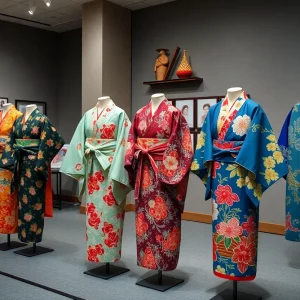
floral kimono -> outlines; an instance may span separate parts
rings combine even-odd
[[[286,179],[286,238],[287,240],[300,242],[300,163],[299,159],[300,155],[300,103],[298,103],[292,109],[287,117],[282,129],[279,141],[279,145],[281,148],[288,167],[288,173]]]
[[[46,200],[47,181],[49,174],[49,169],[51,161],[63,145],[64,141],[57,132],[47,117],[35,109],[25,122],[25,115],[18,118],[15,123],[7,141],[7,144],[3,152],[0,167],[12,169],[14,173],[12,186],[13,190],[17,186],[19,208],[18,206],[18,236],[20,241],[27,243],[37,243],[42,241],[42,237],[44,225],[44,215],[46,212],[46,208],[45,204]]]
[[[181,236],[181,215],[183,211],[188,182],[189,172],[193,154],[189,126],[179,110],[173,106],[165,99],[153,114],[151,102],[136,113],[128,139],[128,147],[125,162],[125,167],[129,172],[131,184],[135,187],[134,196],[136,208],[137,264],[145,268],[167,271],[174,270],[177,266],[179,255]]]
[[[12,179],[13,173],[8,170],[0,168],[0,233],[5,234],[12,234],[17,232],[17,196],[16,192],[11,193],[10,187]],[[13,127],[15,120],[23,114],[17,110],[16,110],[15,106],[11,106],[4,117],[2,117],[2,112],[0,112],[0,160],[3,151],[6,146],[7,139]]]
[[[122,236],[125,210],[126,196],[131,189],[127,173],[123,167],[126,148],[126,142],[129,130],[131,124],[124,110],[116,106],[111,100],[101,112],[97,106],[85,113],[76,129],[60,170],[60,171],[78,180],[84,181],[80,193],[86,192],[86,232],[87,260],[91,262],[113,262],[118,261],[121,257]]]
[[[246,281],[254,279],[256,275],[259,202],[264,191],[288,172],[281,152],[278,146],[277,141],[266,115],[260,106],[244,94],[230,107],[227,97],[222,101],[211,107],[204,123],[198,142],[191,170],[200,177],[206,186],[205,200],[212,198],[213,213],[212,218],[213,236],[213,269],[215,275],[226,279]]]

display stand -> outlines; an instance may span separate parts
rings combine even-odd
[[[7,251],[9,250],[18,248],[26,246],[27,244],[19,242],[13,241],[11,241],[10,237],[11,237],[9,233],[7,236],[7,242],[5,243],[0,244],[0,251]]]
[[[129,269],[117,266],[111,265],[110,263],[106,263],[105,265],[95,268],[85,272],[83,273],[85,274],[100,278],[106,280],[117,276],[127,272],[131,270]]]
[[[229,289],[224,291],[209,300],[260,300],[263,298],[260,296],[254,295],[242,292],[238,292],[237,286],[237,282],[239,281],[234,280],[233,283],[233,289],[232,291],[230,290]]]
[[[184,282],[184,280],[168,276],[163,275],[161,269],[160,271],[159,269],[158,274],[151,276],[136,283],[136,285],[137,285],[152,289],[162,292],[164,292]]]
[[[28,257],[31,257],[43,254],[54,251],[54,249],[47,248],[39,246],[36,246],[36,243],[34,243],[32,248],[28,248],[16,251],[14,251],[14,253],[20,255]]]

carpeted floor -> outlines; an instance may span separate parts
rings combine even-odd
[[[118,265],[129,267],[132,271],[107,281],[82,274],[85,270],[98,266],[85,263],[85,216],[79,214],[79,208],[70,207],[61,211],[55,211],[55,219],[47,219],[45,228],[44,239],[40,246],[55,248],[54,252],[32,258],[16,255],[12,251],[0,252],[0,271],[15,275],[87,300],[93,299],[106,300],[122,299],[127,300],[183,300],[208,300],[225,288],[230,288],[232,283],[215,277],[212,272],[211,237],[211,225],[183,221],[182,241],[180,259],[177,270],[169,275],[184,278],[184,283],[164,293],[143,288],[135,285],[136,280],[154,273],[136,266],[135,228],[134,221],[134,213],[127,213],[124,230],[122,262]],[[284,237],[270,234],[260,234],[258,264],[258,273],[255,281],[248,283],[240,283],[238,288],[242,291],[251,292],[263,296],[263,299],[282,300],[295,300],[300,299],[300,244],[285,241]],[[21,299],[40,300],[59,300],[67,298],[12,279],[0,276],[0,300],[17,300]],[[0,236],[0,242],[5,242],[6,236]]]

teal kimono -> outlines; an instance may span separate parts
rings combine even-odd
[[[265,113],[259,105],[250,99],[244,94],[231,106],[227,98],[210,108],[201,131],[191,169],[197,175],[202,179],[206,186],[205,200],[212,198],[212,205],[213,209],[212,220],[213,233],[212,237],[213,243],[213,269],[216,276],[226,279],[245,281],[253,280],[256,275],[257,265],[257,246],[259,214],[259,204],[263,193],[273,184],[287,173],[287,169],[284,160],[273,131]]]
[[[86,229],[87,251],[87,260],[93,262],[114,262],[119,260],[121,256],[122,235],[125,209],[126,195],[131,190],[127,173],[123,166],[126,149],[126,143],[129,130],[131,124],[125,112],[110,101],[104,109],[100,112],[97,106],[85,113],[78,126],[74,134],[60,170],[63,173],[83,182],[79,192],[81,196],[85,191],[86,199]]]
[[[18,190],[18,236],[20,241],[28,243],[37,243],[42,241],[46,203],[47,180],[48,180],[50,164],[52,160],[64,144],[64,141],[53,126],[47,117],[35,109],[25,122],[25,117],[21,116],[16,120],[7,142],[7,145],[3,152],[0,167],[13,170],[14,174],[13,179],[12,188]],[[51,190],[49,196],[52,197]]]

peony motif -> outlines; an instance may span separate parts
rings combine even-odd
[[[102,128],[100,130],[100,134],[101,132],[100,137],[102,139],[114,139],[115,136],[114,135],[115,130],[116,126],[115,124],[108,124],[110,125],[104,124]]]
[[[98,254],[98,250],[97,252],[96,248],[89,246],[88,245],[87,253],[87,257],[88,261],[93,262],[99,262]]]
[[[178,162],[176,158],[177,157],[171,156],[167,156],[163,163],[164,163],[165,168],[168,170],[175,171],[178,167]]]
[[[265,167],[268,168],[274,168],[276,163],[275,162],[274,158],[271,156],[267,157],[265,157],[263,158],[264,164]]]
[[[163,198],[159,196],[157,196],[154,201],[155,201],[155,204],[150,207],[149,211],[149,215],[153,217],[155,219],[159,221],[160,221],[166,218],[168,215],[167,207],[165,203]]]
[[[147,247],[145,251],[145,253],[141,261],[141,265],[146,268],[151,269],[156,269],[156,262],[155,257],[153,253],[151,248],[149,247]]]
[[[44,140],[46,136],[46,132],[44,131],[42,131],[40,137],[41,140]]]
[[[23,195],[22,200],[26,205],[28,203],[28,199],[26,195]]]
[[[105,222],[104,223],[104,227],[102,228],[102,232],[105,234],[107,234],[113,231],[114,228],[112,224]]]
[[[215,272],[226,275],[226,273],[225,268],[222,268],[219,264],[215,270]]]
[[[50,147],[53,147],[54,143],[52,139],[50,139],[46,141],[46,145]]]
[[[25,175],[27,178],[31,178],[32,174],[31,176],[31,172],[30,169],[26,169]]]
[[[166,240],[163,241],[163,249],[165,250],[174,251],[178,249],[180,244],[181,236],[180,231],[178,227],[174,227],[172,231],[168,236]]]
[[[30,231],[35,232],[37,231],[37,224],[32,224],[30,227]]]
[[[42,204],[40,203],[36,203],[34,207],[35,210],[41,210],[42,208]]]
[[[147,127],[147,125],[146,120],[142,120],[139,122],[138,128],[142,133]]]
[[[245,184],[245,179],[244,178],[241,178],[237,179],[236,183],[239,188],[242,188]]]
[[[213,221],[218,219],[218,216],[219,212],[217,208],[218,208],[218,205],[215,201],[214,199],[212,202],[212,219]]]
[[[241,225],[243,229],[243,230],[247,231],[248,235],[249,234],[256,232],[257,227],[256,225],[254,216],[253,215],[249,217],[248,216],[247,222],[242,223],[242,225]]]
[[[235,134],[239,136],[244,136],[248,131],[251,123],[251,119],[248,115],[244,114],[243,116],[239,116],[234,119],[232,127]]]
[[[114,196],[112,192],[112,190],[110,190],[108,194],[103,197],[104,202],[109,206],[116,205],[117,205],[117,203]]]
[[[148,224],[149,223],[145,222],[145,218],[143,214],[144,213],[140,213],[137,215],[136,222],[136,233],[140,238],[148,229]]]
[[[112,231],[108,233],[108,238],[104,240],[104,242],[109,248],[116,247],[117,247],[119,239],[119,237],[117,233]]]
[[[32,219],[33,218],[31,214],[27,213],[24,215],[24,220],[28,222],[30,222]]]
[[[275,152],[273,151],[279,150],[277,148],[277,144],[272,142],[270,143],[268,143],[267,146],[267,150],[270,151]]]
[[[215,226],[218,234],[225,237],[226,238],[233,238],[238,237],[242,234],[243,230],[243,229],[239,224],[239,220],[236,218],[231,218],[227,223],[223,222],[221,222]]]
[[[265,174],[265,176],[264,176],[268,184],[272,183],[271,182],[271,181],[275,181],[279,179],[279,176],[277,172],[272,169],[266,169]]]
[[[36,191],[34,187],[30,187],[29,189],[29,193],[34,196],[35,194],[36,196]]]
[[[216,192],[215,190],[216,200],[217,204],[226,204],[230,206],[232,206],[234,202],[239,202],[240,200],[237,194],[236,194],[232,192],[232,188],[228,185],[222,186],[224,185],[218,185]]]
[[[278,164],[283,162],[284,160],[284,158],[281,151],[276,151],[273,153],[273,157]]]
[[[39,133],[39,128],[36,126],[35,125],[32,129],[31,133],[36,135],[37,134]]]
[[[198,163],[197,159],[194,159],[194,160],[191,165],[191,170],[194,171],[199,170],[199,166],[200,167]]]
[[[94,211],[95,212],[93,212],[88,215],[88,221],[87,219],[89,226],[90,226],[97,230],[98,230],[99,226],[101,221],[99,215],[98,217],[98,213]]]

